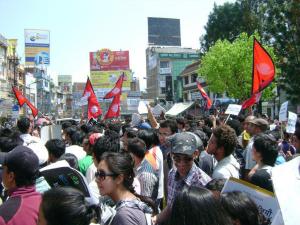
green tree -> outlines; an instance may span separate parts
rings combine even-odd
[[[205,27],[206,32],[200,39],[201,50],[204,54],[218,39],[233,41],[238,37],[240,33],[245,32],[249,35],[253,34],[257,30],[259,31],[261,28],[258,17],[253,11],[252,9],[256,7],[255,1],[249,0],[240,0],[234,3],[224,3],[223,5],[217,6],[215,3],[213,10],[208,17],[208,21]]]
[[[288,99],[295,103],[300,103],[300,29],[300,0],[259,0],[260,4],[256,7],[258,14],[260,16],[264,31],[262,35],[263,39],[264,40],[274,47],[275,52],[278,57],[278,66],[281,71],[281,79],[279,83],[282,88],[288,93]]]
[[[249,37],[246,33],[242,33],[239,37],[235,39],[232,43],[227,40],[218,40],[201,59],[201,63],[199,68],[198,75],[204,77],[208,84],[209,89],[215,93],[227,93],[231,97],[242,100],[249,99],[252,85],[253,39],[253,35]],[[270,99],[272,96],[271,88],[274,88],[274,84],[263,91],[263,99]],[[275,63],[276,60],[273,49],[269,47],[265,47],[272,57]],[[259,36],[256,32],[255,37],[259,40]]]

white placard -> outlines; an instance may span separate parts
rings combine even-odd
[[[163,111],[165,114],[166,110],[160,105],[158,104],[152,109],[152,114],[153,112],[154,116],[160,116]]]
[[[46,143],[48,140],[53,139],[62,139],[61,130],[62,129],[61,125],[51,125],[47,126],[43,126],[41,129],[41,141],[42,143]]]
[[[278,211],[280,210],[278,202],[273,193],[254,185],[249,183],[245,181],[234,178],[231,177],[229,180],[227,180],[223,188],[222,193],[230,192],[235,191],[240,191],[247,194],[256,204],[257,205],[259,210],[264,214],[264,216],[272,222]]]
[[[299,193],[300,187],[300,156],[290,161],[274,167],[272,170],[272,180],[275,193],[278,200],[284,222],[285,225],[292,225],[299,224],[300,218],[299,207],[300,197]]]
[[[287,101],[283,103],[280,108],[279,116],[279,120],[280,122],[283,121],[287,121],[287,115],[288,105],[288,101]]]
[[[138,113],[141,114],[147,114],[148,112],[147,106],[146,105],[150,103],[147,101],[140,101],[139,104],[138,109]]]
[[[286,131],[288,133],[293,133],[295,132],[295,128],[297,120],[297,114],[296,114],[292,112],[288,112],[288,121]]]
[[[239,114],[242,107],[242,105],[233,104],[229,104],[227,110],[226,108],[225,114],[237,115]]]

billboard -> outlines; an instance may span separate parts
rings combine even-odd
[[[124,72],[127,78],[123,83],[123,90],[130,90],[131,74],[131,72],[127,70],[122,70],[118,71],[91,71],[90,75],[90,79],[92,83],[94,89],[103,89],[108,91],[112,89],[115,85],[115,84],[122,73]]]
[[[173,46],[181,46],[180,24],[180,20],[178,19],[160,18],[148,17],[148,44],[151,45]]]
[[[45,64],[48,65],[50,64],[50,32],[47,30],[30,29],[26,29],[24,30],[25,40],[25,62],[26,66],[30,66],[43,65]]]
[[[102,49],[102,50],[95,52],[90,52],[90,70],[93,71],[104,71],[123,70],[129,70],[129,51],[112,51],[108,49]]]

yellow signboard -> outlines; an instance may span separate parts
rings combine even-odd
[[[91,81],[94,89],[104,88],[107,89],[112,89],[115,85],[120,76],[124,71],[125,74],[127,79],[124,80],[123,85],[123,90],[130,90],[130,83],[132,79],[131,76],[131,72],[127,70],[122,70],[118,71],[91,71],[90,78]]]

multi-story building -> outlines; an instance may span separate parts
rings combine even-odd
[[[63,93],[63,97],[62,102],[59,103],[63,105],[63,116],[66,117],[71,117],[72,115],[72,93],[72,75],[58,75],[58,87],[62,89],[61,90]]]
[[[148,47],[146,50],[146,57],[147,77],[146,75],[147,82],[147,86],[146,90],[148,99],[165,99],[170,102],[178,102],[183,100],[182,95],[182,84],[181,77],[179,76],[186,66],[190,64],[199,59],[199,55],[197,50],[188,48],[174,47]]]
[[[86,83],[82,82],[74,82],[73,85],[73,90],[72,95],[73,97],[72,108],[74,116],[79,118],[81,116],[82,110],[85,108],[81,106],[80,103],[79,103],[84,91]]]

